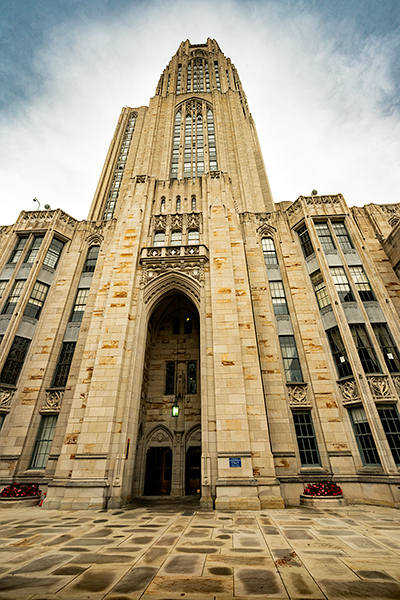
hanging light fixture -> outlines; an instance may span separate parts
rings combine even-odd
[[[172,407],[172,416],[174,417],[178,417],[179,415],[179,409],[177,397],[175,397],[175,399],[174,403]]]

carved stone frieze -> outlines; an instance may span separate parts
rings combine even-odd
[[[391,216],[393,217],[389,218],[389,221],[388,221],[392,228],[394,228],[400,221],[400,217],[396,215],[397,216]]]
[[[139,183],[144,183],[146,182],[147,176],[145,175],[137,175],[136,178],[136,182]]]
[[[220,179],[221,172],[219,171],[211,171],[210,174],[210,178],[213,179]]]
[[[393,396],[390,386],[389,378],[385,376],[373,376],[368,378],[368,383],[372,394],[374,398],[378,400],[381,399],[385,399],[389,398]]]
[[[62,402],[64,395],[64,389],[48,389],[45,393],[45,399],[40,411],[42,413],[51,413],[56,414],[60,412]]]
[[[287,384],[287,386],[289,397],[289,405],[291,409],[300,408],[311,408],[311,403],[307,395],[307,384]]]
[[[337,195],[332,196],[330,195],[324,196],[320,196],[312,196],[302,197],[305,201],[308,206],[313,206],[330,205],[334,206],[340,204],[341,196]]]
[[[198,261],[192,261],[178,260],[176,261],[163,261],[156,264],[147,264],[143,265],[143,268],[141,281],[142,285],[145,285],[151,281],[154,281],[159,276],[171,271],[175,271],[189,276],[200,282],[204,282],[204,267],[202,262]]]
[[[5,412],[10,410],[11,402],[16,390],[1,386],[0,387],[0,410],[1,412]]]
[[[360,394],[355,379],[349,379],[344,381],[338,381],[338,385],[340,389],[342,396],[342,401],[344,405],[356,403],[360,402]]]

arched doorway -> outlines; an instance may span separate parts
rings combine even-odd
[[[200,384],[200,352],[199,317],[196,307],[185,295],[171,291],[161,299],[155,307],[149,319],[146,345],[145,362],[143,372],[139,429],[142,433],[141,441],[138,449],[135,475],[137,479],[133,486],[143,495],[181,495],[197,493],[200,488],[200,466],[201,444],[192,440],[189,451],[187,434],[196,430],[200,436],[201,405]]]

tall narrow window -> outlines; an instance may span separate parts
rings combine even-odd
[[[226,72],[226,76],[229,89],[231,87],[230,84],[229,73],[227,69]]]
[[[309,411],[293,411],[293,418],[301,462],[302,466],[320,466],[320,461],[316,438],[313,426],[311,415]]]
[[[55,238],[54,237],[44,259],[43,264],[53,269],[55,269],[58,263],[64,244],[63,242]]]
[[[198,245],[199,243],[199,230],[190,230],[188,233],[188,245]]]
[[[36,259],[38,253],[42,242],[43,240],[43,236],[35,236],[25,257],[24,263],[33,264]]]
[[[90,273],[94,272],[99,253],[100,247],[101,246],[95,245],[89,248],[83,268],[83,273]]]
[[[342,222],[336,222],[332,222],[332,227],[337,239],[340,246],[342,250],[350,250],[354,248],[350,237],[347,231],[345,224]]]
[[[311,255],[314,254],[314,250],[311,241],[307,227],[305,225],[299,229],[298,232],[299,237],[304,256],[306,258]]]
[[[196,362],[189,362],[187,366],[187,393],[190,394],[196,394],[197,392],[197,366]]]
[[[58,415],[42,415],[41,421],[29,468],[32,469],[43,469],[46,467],[55,431]]]
[[[339,298],[342,303],[346,302],[355,301],[354,295],[353,294],[348,280],[343,267],[331,267],[330,271],[332,279],[335,285]]]
[[[12,252],[9,260],[9,264],[16,264],[19,260],[23,252],[26,243],[28,238],[26,237],[20,237],[17,243]]]
[[[205,64],[205,74],[206,88],[206,92],[210,92],[210,82],[209,67],[207,61]]]
[[[163,197],[161,198],[160,211],[161,213],[165,213],[166,206],[166,202],[165,197]]]
[[[380,418],[395,462],[398,466],[400,463],[400,421],[398,412],[396,406],[389,405],[385,406],[382,405],[377,407]]]
[[[177,317],[173,319],[172,329],[172,333],[175,335],[179,335],[180,331],[180,319],[181,318]]]
[[[168,395],[173,395],[175,392],[175,363],[173,362],[168,362],[166,365],[166,371],[165,390],[165,394]]]
[[[209,154],[210,171],[216,171],[217,169],[216,144],[213,116],[212,110],[211,112],[210,108],[207,112],[207,122]]]
[[[172,156],[171,171],[171,178],[177,178],[178,176],[179,155],[179,151],[181,130],[181,124],[182,116],[180,110],[175,117],[174,133],[173,144]]]
[[[302,373],[295,340],[294,336],[290,335],[279,336],[279,338],[286,379],[287,382],[299,382],[303,381]]]
[[[165,232],[163,231],[162,231],[155,232],[153,245],[156,246],[164,246],[165,242]]]
[[[188,335],[192,334],[192,320],[188,315],[185,319],[184,324],[184,332],[187,336]]]
[[[81,288],[83,289],[78,289],[74,305],[70,319],[70,322],[80,322],[82,321],[89,293],[89,288]]]
[[[177,80],[176,91],[177,95],[179,95],[181,91],[181,84],[182,70],[182,66],[180,63],[178,66]]]
[[[193,65],[193,91],[196,92],[200,92],[204,91],[203,84],[203,67],[201,61],[195,61]]]
[[[192,212],[196,211],[196,198],[197,197],[193,196],[191,198],[191,210]]]
[[[191,90],[191,84],[192,68],[191,63],[189,63],[187,69],[187,92],[188,94]]]
[[[349,411],[356,439],[362,460],[364,465],[375,466],[380,466],[380,461],[374,440],[366,414],[363,407],[349,409]]]
[[[385,360],[388,369],[390,373],[400,373],[400,357],[398,349],[386,324],[373,324],[372,327]]]
[[[266,266],[271,265],[277,265],[278,261],[274,244],[273,240],[270,238],[262,238],[261,243],[264,257],[264,261]]]
[[[71,366],[76,344],[76,342],[64,342],[62,345],[61,350],[53,378],[52,387],[58,388],[59,387],[64,387],[66,386],[69,373]]]
[[[177,196],[176,201],[176,212],[179,212],[181,209],[181,200],[180,196]]]
[[[12,314],[17,304],[22,292],[23,287],[25,283],[25,280],[16,280],[4,306],[1,314]]]
[[[217,90],[221,91],[220,79],[218,62],[216,61],[214,62],[215,74],[216,84]]]
[[[272,302],[275,315],[280,315],[289,314],[286,298],[282,281],[270,281],[269,283],[270,287]]]
[[[37,319],[38,319],[48,292],[49,286],[37,281],[35,283],[26,307],[24,313],[24,315]]]
[[[368,279],[366,275],[362,266],[349,266],[349,270],[353,279],[354,283],[362,301],[369,301],[376,300],[372,290]]]
[[[311,278],[313,285],[319,308],[321,309],[325,307],[330,305],[330,300],[324,279],[320,271],[316,271],[315,273],[311,275]]]
[[[122,142],[115,169],[106,204],[103,217],[104,220],[109,220],[113,218],[122,180],[131,143],[136,121],[136,113],[131,113],[129,117],[127,125]]]
[[[172,231],[171,234],[171,246],[180,246],[182,242],[182,231]]]
[[[12,385],[16,385],[30,344],[30,340],[19,336],[15,336],[2,370],[0,377],[0,383]]]
[[[0,297],[1,299],[3,295],[8,283],[8,280],[1,280],[0,283]]]
[[[170,79],[171,77],[169,73],[167,83],[167,93],[169,92],[170,84]]]
[[[0,431],[2,427],[5,419],[6,414],[4,413],[0,413]]]
[[[330,251],[335,249],[335,247],[329,227],[327,223],[316,222],[315,227],[322,247],[325,252]]]
[[[382,373],[376,354],[364,325],[350,325],[350,328],[357,351],[365,373]]]
[[[334,326],[334,328],[327,330],[327,333],[332,353],[338,373],[340,379],[352,375],[352,370],[350,364],[348,360],[346,351],[338,328]]]

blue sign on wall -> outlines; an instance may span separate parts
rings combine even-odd
[[[241,458],[240,458],[234,457],[236,458],[229,458],[229,467],[241,467]]]

